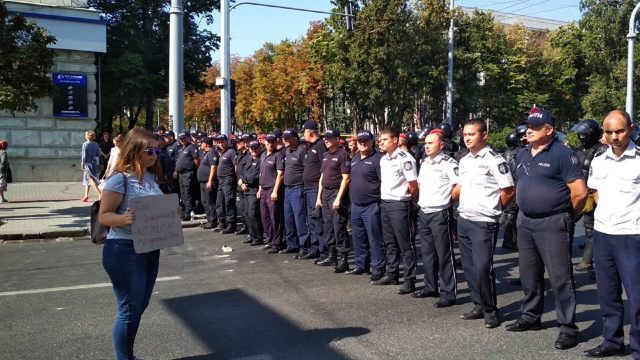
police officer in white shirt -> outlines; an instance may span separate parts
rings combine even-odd
[[[418,223],[418,227],[424,271],[424,289],[411,295],[415,298],[432,297],[440,297],[439,301],[433,305],[439,308],[455,305],[456,293],[456,278],[453,260],[453,251],[449,228],[450,224],[449,209],[451,203],[452,191],[458,182],[458,164],[454,159],[443,153],[444,143],[443,135],[438,132],[432,132],[425,139],[425,148],[427,157],[422,163],[418,178],[419,192],[419,199],[418,204],[420,208]],[[457,198],[459,194],[453,194]],[[438,293],[438,282],[440,286]]]
[[[472,310],[460,316],[463,320],[485,319],[485,327],[494,328],[500,325],[495,286],[495,272],[493,266],[493,256],[496,244],[498,229],[498,221],[503,208],[507,206],[514,196],[514,183],[509,167],[504,159],[487,145],[488,136],[486,123],[479,119],[471,119],[465,123],[463,130],[465,144],[470,152],[459,161],[459,185],[460,197],[459,202],[458,237],[464,273],[474,306]]]
[[[588,187],[595,190],[594,197],[597,203],[594,227],[594,262],[596,274],[598,300],[603,314],[603,342],[595,348],[586,351],[587,357],[604,357],[625,354],[624,335],[624,306],[622,296],[622,286],[624,286],[630,312],[630,346],[633,359],[640,360],[640,288],[637,277],[640,272],[640,148],[629,140],[634,128],[627,112],[617,110],[609,113],[605,118],[603,124],[604,136],[609,148],[602,154],[596,156],[592,161],[588,181]]]
[[[383,239],[387,255],[387,271],[384,277],[371,283],[375,285],[395,285],[399,283],[399,255],[402,255],[404,270],[404,285],[398,290],[398,294],[408,294],[415,291],[416,264],[415,249],[411,241],[409,214],[412,200],[418,196],[417,171],[415,159],[409,154],[403,151],[398,147],[399,133],[395,128],[385,128],[380,134],[379,142],[380,150],[387,153],[380,159],[381,177],[381,220],[383,225]]]

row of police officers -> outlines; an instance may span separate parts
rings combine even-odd
[[[263,245],[267,253],[294,254],[296,259],[313,259],[318,266],[332,266],[335,273],[369,274],[372,285],[399,285],[402,270],[403,285],[397,291],[417,298],[436,297],[435,307],[448,307],[456,304],[457,284],[452,245],[452,202],[458,202],[457,238],[465,277],[474,305],[460,317],[464,320],[483,319],[487,329],[501,325],[493,263],[500,218],[513,203],[517,204],[511,236],[517,240],[523,297],[520,317],[505,330],[517,332],[540,329],[544,303],[544,274],[546,269],[554,295],[558,336],[554,345],[558,350],[577,346],[578,329],[575,323],[576,294],[571,257],[574,223],[590,195],[594,202],[593,253],[599,299],[604,318],[603,343],[585,353],[594,358],[624,353],[622,287],[626,291],[631,313],[631,351],[635,359],[640,359],[640,290],[632,275],[640,273],[640,149],[629,139],[634,128],[627,114],[617,110],[606,116],[602,127],[606,144],[592,154],[586,173],[584,159],[555,139],[555,118],[548,112],[537,108],[532,111],[517,139],[521,148],[507,160],[488,146],[486,122],[475,119],[466,122],[461,133],[467,153],[458,161],[445,153],[447,139],[440,128],[429,132],[418,163],[409,151],[402,150],[399,131],[388,127],[380,132],[376,151],[374,135],[365,130],[356,134],[357,146],[351,155],[340,144],[339,131],[330,128],[321,136],[314,121],[304,123],[302,139],[295,128],[271,133],[258,140],[249,135],[241,136],[234,150],[225,134],[202,139],[199,148],[183,133],[176,148],[170,132],[166,134],[168,152],[177,159],[171,178],[177,179],[186,215],[193,207],[193,192],[183,191],[183,185],[200,183],[200,197],[207,214],[206,228],[214,228],[226,234],[237,232],[236,196],[251,246]],[[424,287],[416,292],[416,231],[418,236],[424,270]],[[354,268],[350,268],[348,254],[354,250]],[[352,239],[346,230],[350,219]],[[417,228],[411,224],[417,217]]]

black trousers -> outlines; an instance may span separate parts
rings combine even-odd
[[[197,188],[197,180],[195,171],[186,171],[178,174],[179,187],[180,191],[180,196],[182,200],[183,204],[183,215],[188,216],[192,210],[194,211]]]
[[[250,191],[245,193],[246,206],[246,214],[245,220],[248,232],[252,240],[259,241],[263,240],[263,229],[261,220],[260,209],[260,200],[256,197],[257,189],[251,189]]]
[[[458,220],[458,239],[461,255],[462,264],[467,284],[470,290],[472,300],[475,306],[481,306],[486,315],[497,316],[496,278],[493,263],[493,257],[495,249],[498,231],[498,222],[484,222],[470,221],[461,217]]]
[[[347,230],[348,212],[348,194],[344,194],[340,203],[340,207],[336,210],[333,209],[333,205],[338,193],[338,189],[333,190],[323,189],[321,197],[322,205],[323,227],[323,234],[325,238],[322,258],[333,254],[336,250],[341,255],[347,256],[351,248]]]
[[[457,283],[454,265],[452,242],[450,241],[449,222],[449,208],[444,210],[428,214],[420,211],[418,222],[418,232],[420,240],[422,258],[424,269],[424,276],[425,290],[431,292],[440,290],[440,298],[448,300],[455,300],[457,292],[456,288]]]
[[[200,195],[201,201],[205,211],[207,222],[216,226],[218,221],[215,207],[216,197],[217,188],[213,185],[211,189],[206,188],[207,182],[202,182],[199,184],[200,188]]]
[[[404,268],[404,276],[405,280],[410,279],[415,280],[416,274],[416,252],[411,240],[410,217],[410,201],[395,201],[383,200],[381,203],[381,218],[383,234],[383,239],[387,257],[387,273],[392,276],[399,277],[399,262],[400,256],[402,256]]]
[[[519,263],[520,275],[524,296],[521,309],[523,319],[530,322],[539,321],[543,313],[545,288],[544,274],[546,268],[555,300],[556,321],[560,331],[575,335],[578,331],[575,321],[576,301],[575,284],[573,274],[571,251],[574,225],[572,217],[569,213],[562,213],[542,218],[531,218],[520,212],[517,221],[519,249]]]
[[[504,234],[503,247],[505,243],[513,246],[517,246],[517,229],[516,222],[517,216],[519,209],[517,203],[513,200],[504,210],[501,218],[501,222],[503,227]]]
[[[237,181],[235,176],[226,176],[218,179],[218,188],[216,202],[216,209],[218,220],[225,227],[229,226],[235,229],[237,222],[236,199],[236,195]]]
[[[238,219],[241,223],[246,224],[247,201],[246,197],[246,193],[240,189],[238,189],[236,195],[238,200],[237,203],[237,215]]]

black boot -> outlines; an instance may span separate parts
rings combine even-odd
[[[234,226],[230,225],[229,224],[226,228],[221,231],[220,230],[220,234],[231,234],[235,233],[236,229]]]
[[[247,231],[246,225],[244,225],[234,233],[236,234],[234,235],[243,235],[248,234],[248,229]]]
[[[342,254],[344,255],[341,255],[339,260],[336,266],[334,267],[333,272],[336,273],[343,273],[348,270],[349,270],[348,255],[346,254]]]
[[[404,282],[403,286],[399,288],[397,292],[402,295],[409,294],[415,292],[415,279],[405,279]]]
[[[330,248],[328,257],[316,263],[316,265],[323,266],[335,266],[337,262],[337,252],[335,248]]]

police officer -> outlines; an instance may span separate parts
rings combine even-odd
[[[453,251],[450,233],[450,216],[449,209],[451,202],[452,192],[458,182],[458,164],[454,159],[443,153],[444,143],[442,134],[432,133],[425,138],[425,149],[428,157],[424,160],[418,176],[419,194],[419,233],[424,271],[424,278],[425,286],[421,291],[412,294],[413,298],[436,297],[441,299],[433,305],[439,308],[449,307],[455,304],[457,291],[457,285],[453,257]],[[459,194],[453,194],[456,199]],[[441,285],[438,293],[438,283]]]
[[[219,223],[215,230],[219,230],[221,234],[231,234],[236,232],[237,217],[236,200],[236,194],[237,180],[235,170],[234,159],[236,155],[236,151],[229,146],[229,141],[226,135],[222,134],[217,136],[217,145],[219,156],[216,177],[218,180],[218,189],[216,201],[216,210]]]
[[[177,176],[174,176],[175,171],[176,161],[178,156],[180,144],[175,138],[175,133],[172,131],[167,131],[164,135],[165,140],[166,144],[166,157],[164,165],[163,170],[168,182],[167,186],[168,190],[168,193],[175,193],[179,194],[179,187],[178,180]]]
[[[212,194],[212,189],[207,186],[211,172],[211,168],[218,165],[218,151],[213,147],[213,143],[212,139],[208,137],[204,137],[201,141],[200,149],[202,153],[200,165],[197,170],[197,179],[199,183],[200,194],[200,198],[205,211],[206,219],[206,223],[202,225],[202,229],[212,229],[216,227],[218,221],[215,206],[215,195]]]
[[[265,138],[265,143],[266,151],[261,154],[260,161],[259,189],[256,196],[260,199],[260,213],[262,225],[264,229],[267,241],[265,248],[269,254],[274,254],[279,253],[281,244],[282,212],[282,189],[284,166],[284,158],[282,152],[277,150],[277,137],[273,134],[268,134]]]
[[[443,150],[446,155],[453,157],[458,152],[459,148],[458,144],[453,141],[454,134],[453,129],[449,123],[444,122],[438,125],[438,127],[442,132],[444,140],[444,148]]]
[[[544,296],[544,273],[546,268],[555,300],[556,321],[559,329],[559,335],[555,343],[555,348],[562,350],[576,346],[578,329],[575,323],[576,300],[571,258],[571,246],[574,226],[573,219],[574,215],[582,211],[588,194],[579,161],[574,151],[558,142],[554,138],[555,119],[549,112],[539,109],[534,109],[526,121],[529,127],[527,134],[528,146],[518,154],[517,176],[518,180],[517,197],[520,210],[517,221],[520,277],[524,295],[521,308],[522,313],[519,319],[505,328],[509,331],[522,331],[539,329],[543,312]]]
[[[577,134],[580,141],[580,146],[576,153],[580,162],[585,180],[588,184],[589,169],[591,163],[596,153],[606,152],[607,146],[600,142],[602,135],[602,129],[597,121],[590,119],[584,119],[571,129]],[[593,195],[590,191],[583,213],[583,223],[585,231],[585,246],[582,261],[575,266],[575,271],[588,271],[593,269],[593,238],[594,216],[595,205]]]
[[[183,211],[182,220],[189,220],[191,212],[195,210],[195,194],[197,186],[196,170],[200,162],[197,146],[190,141],[190,134],[188,130],[184,130],[179,136],[180,146],[177,157],[175,170],[173,176],[178,179],[180,192],[183,205]]]
[[[321,239],[323,238],[323,227],[322,216],[317,216],[316,204],[318,192],[319,181],[321,174],[321,168],[323,156],[326,151],[326,147],[319,134],[317,123],[310,120],[305,123],[303,127],[304,133],[308,149],[305,156],[303,172],[304,196],[307,213],[307,222],[309,231],[310,239],[309,253],[302,258],[307,259],[314,259],[318,258]],[[319,258],[320,261],[325,259]]]
[[[383,239],[387,257],[387,271],[384,277],[371,283],[375,285],[397,285],[399,281],[399,257],[402,256],[404,268],[404,285],[398,290],[398,294],[408,294],[415,291],[416,264],[415,249],[411,241],[410,218],[411,201],[417,198],[418,191],[416,163],[412,156],[399,148],[399,132],[392,128],[386,128],[381,131],[379,142],[380,150],[386,153],[380,160],[381,174],[381,220],[383,224]]]
[[[370,269],[372,274],[369,280],[374,281],[381,279],[384,273],[386,260],[382,235],[382,230],[380,214],[380,164],[381,154],[373,148],[374,136],[368,131],[360,131],[357,136],[358,153],[351,158],[350,184],[352,237],[355,256],[355,268],[346,272],[346,274],[358,275],[368,273]]]
[[[321,169],[316,206],[322,209],[324,244],[321,248],[325,259],[316,264],[322,266],[334,266],[333,272],[342,273],[349,269],[348,256],[350,245],[347,229],[349,195],[347,194],[350,175],[350,159],[346,150],[340,146],[340,135],[337,129],[328,129],[324,135],[324,140],[327,150],[324,154]]]
[[[260,203],[257,194],[259,189],[260,171],[260,161],[262,150],[260,143],[253,139],[249,144],[249,155],[247,159],[244,163],[244,168],[240,179],[242,182],[240,186],[245,195],[247,208],[246,209],[246,223],[249,235],[248,240],[250,240],[251,246],[257,246],[263,244],[263,229],[260,216]]]
[[[501,222],[503,227],[504,237],[502,245],[502,248],[510,250],[517,250],[517,243],[516,220],[518,211],[518,207],[516,201],[512,201],[503,211]],[[503,153],[503,157],[509,166],[510,171],[514,178],[514,183],[517,183],[516,172],[517,160],[516,162],[517,155],[520,150],[519,141],[516,133],[514,132],[508,134],[505,140],[507,148]]]
[[[419,145],[419,139],[418,134],[414,131],[407,131],[407,145],[410,153],[414,158],[418,167],[418,172],[419,170],[420,163],[424,156],[424,147]]]
[[[640,196],[640,148],[629,139],[635,128],[626,112],[617,110],[609,113],[603,121],[604,137],[609,146],[604,153],[597,155],[592,161],[588,184],[598,205],[595,210],[594,241],[594,255],[598,300],[603,316],[602,343],[586,352],[587,357],[603,357],[625,354],[624,333],[625,316],[622,294],[624,285],[630,316],[630,330],[629,334],[631,353],[634,360],[640,360],[640,290],[637,277],[640,272]]]
[[[286,129],[283,134],[283,141],[285,146],[284,155],[284,213],[285,239],[287,248],[282,252],[289,253],[299,252],[294,258],[299,259],[304,258],[309,252],[309,232],[307,224],[307,211],[304,199],[304,183],[303,179],[304,163],[306,153],[306,149],[298,140],[299,136],[296,130],[292,129]]]
[[[462,158],[459,164],[459,186],[460,196],[458,210],[457,236],[460,248],[462,264],[474,307],[468,312],[460,316],[464,320],[484,319],[486,328],[494,328],[501,325],[497,306],[495,272],[493,266],[493,257],[498,231],[498,222],[502,209],[507,206],[514,196],[514,183],[508,166],[504,159],[487,145],[487,124],[481,119],[471,119],[466,122],[463,128],[463,134],[466,146],[470,152]]]
[[[242,189],[242,182],[243,172],[247,161],[250,157],[248,145],[252,139],[249,134],[242,134],[239,138],[239,140],[236,145],[236,155],[234,159],[235,171],[238,179],[237,198],[238,196],[237,207],[238,217],[241,222],[242,227],[236,231],[236,235],[243,235],[248,233],[245,220],[246,216],[246,210],[247,206],[246,202],[245,193]]]

